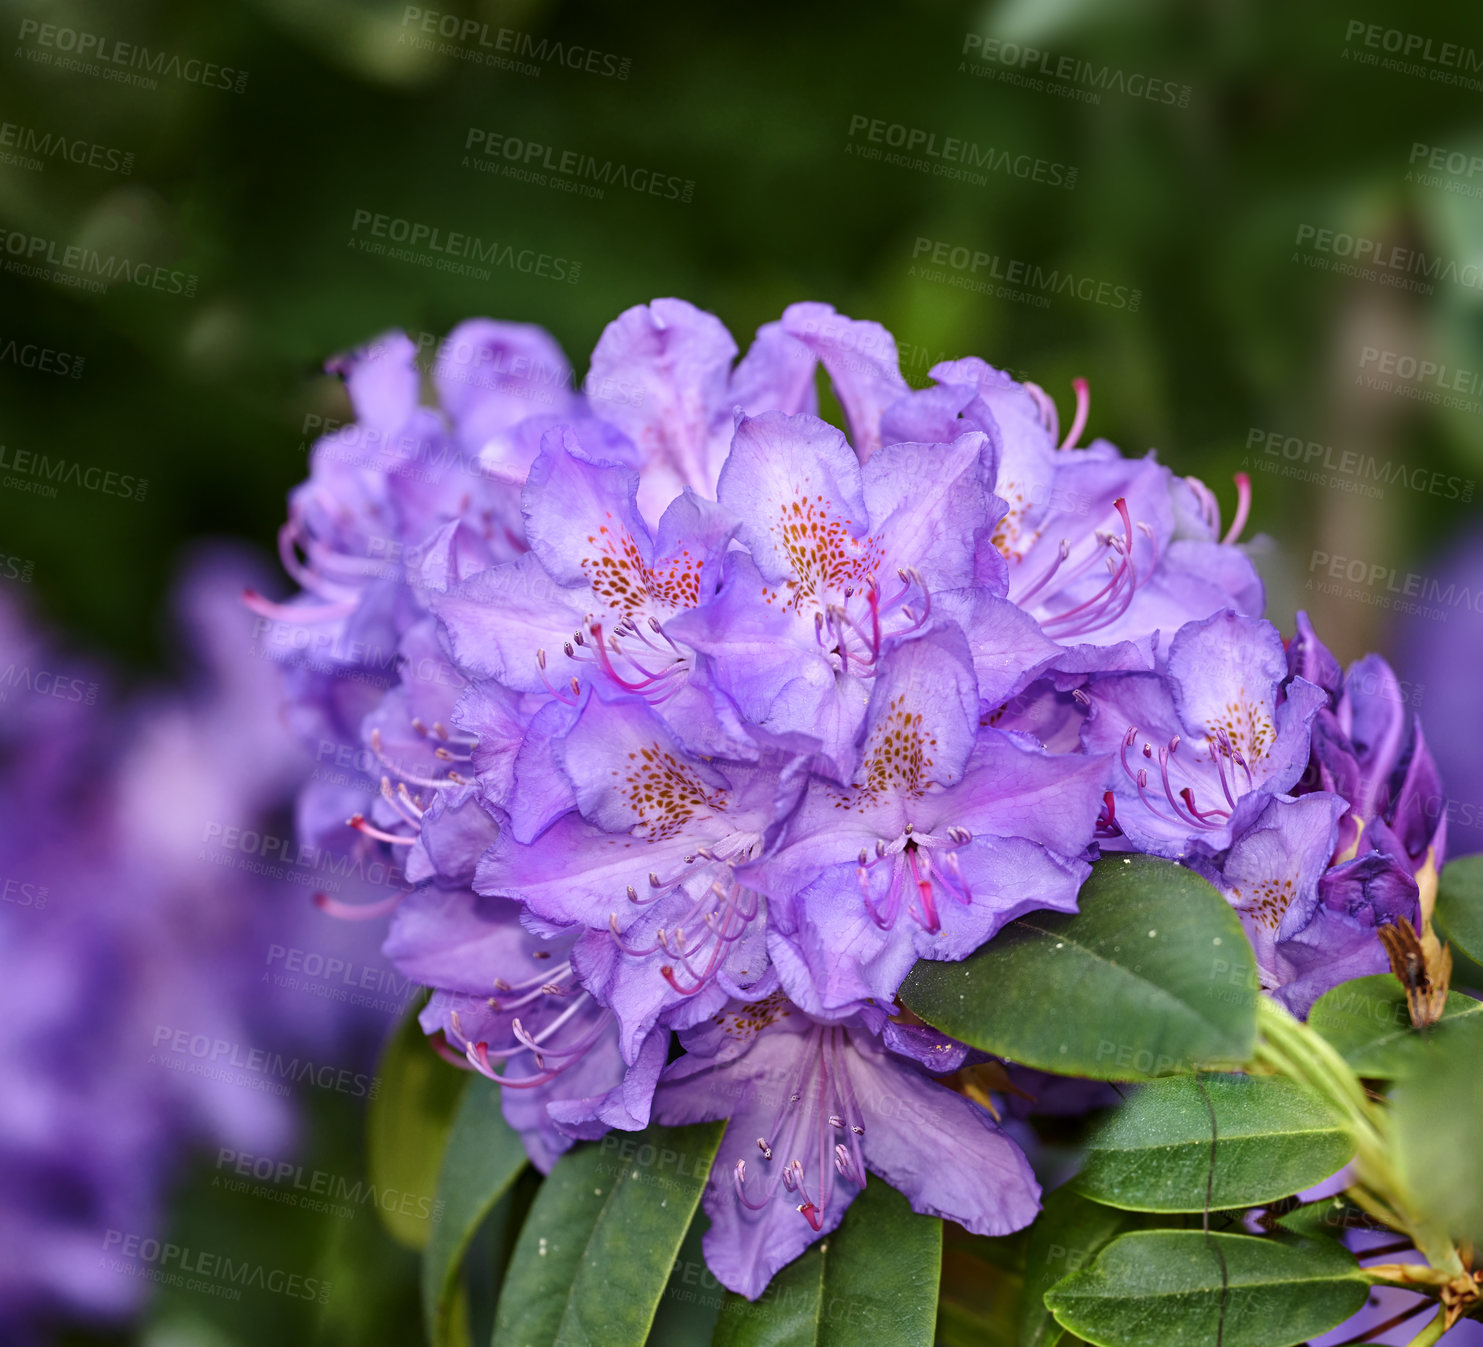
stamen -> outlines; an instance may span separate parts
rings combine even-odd
[[[387,832],[368,823],[362,814],[354,814],[347,821],[347,826],[375,839],[392,845],[411,846],[415,844],[416,838],[398,836]]]
[[[251,611],[262,617],[277,621],[314,624],[344,617],[355,611],[356,603],[352,600],[330,603],[315,607],[306,605],[295,606],[266,599],[251,588],[244,588],[242,595],[243,602]]]
[[[1225,545],[1234,544],[1239,538],[1248,519],[1252,497],[1251,484],[1249,474],[1240,471],[1233,476],[1238,494],[1237,509],[1231,525],[1222,540]]]
[[[394,894],[384,899],[359,904],[347,903],[321,891],[315,893],[312,900],[319,909],[338,919],[356,921],[370,920],[381,917],[392,911],[411,891]]]
[[[1074,448],[1087,423],[1089,410],[1089,386],[1086,379],[1079,377],[1072,380],[1076,403],[1073,421],[1060,448],[1063,452]]]
[[[1208,813],[1201,813],[1194,804],[1193,792],[1190,787],[1185,787],[1180,793],[1189,811],[1202,826],[1209,827],[1216,827],[1230,816],[1225,810],[1213,810]]]

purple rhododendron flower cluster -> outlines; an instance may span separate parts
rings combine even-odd
[[[305,886],[287,883],[256,855],[305,775],[302,752],[289,734],[269,732],[282,693],[272,665],[244,657],[251,621],[234,601],[247,573],[240,557],[210,551],[191,566],[179,593],[180,625],[189,633],[196,665],[190,687],[122,700],[99,667],[61,652],[8,601],[0,605],[4,695],[0,695],[0,804],[8,823],[0,840],[0,949],[7,975],[0,982],[0,1180],[0,1336],[8,1343],[41,1340],[53,1318],[114,1319],[135,1311],[151,1284],[139,1274],[146,1264],[115,1256],[122,1241],[162,1238],[167,1188],[192,1144],[258,1154],[290,1154],[295,1120],[288,1097],[294,1078],[269,1063],[347,1062],[372,1047],[365,1011],[284,991],[270,980],[272,951],[301,948],[374,962],[377,954],[314,911]],[[235,834],[254,838],[253,849],[224,850],[218,839]]]
[[[503,1088],[504,1112],[543,1171],[575,1140],[660,1123],[730,1120],[705,1198],[708,1262],[727,1287],[756,1298],[776,1270],[833,1227],[873,1171],[922,1210],[997,1235],[1033,1220],[1040,1192],[1026,1158],[983,1107],[940,1082],[965,1050],[899,1018],[894,996],[916,959],[961,960],[1031,909],[1075,912],[1078,890],[1100,850],[1136,850],[1177,860],[1208,876],[1243,915],[1269,988],[1300,1008],[1342,977],[1385,966],[1376,925],[1417,911],[1419,880],[1443,855],[1412,804],[1432,772],[1419,727],[1383,706],[1386,669],[1371,660],[1344,677],[1306,628],[1290,649],[1262,615],[1263,587],[1239,544],[1250,500],[1245,479],[1229,529],[1208,487],[1100,440],[1078,448],[1089,410],[1084,384],[1064,437],[1050,397],[973,357],[936,365],[928,389],[907,387],[888,331],[803,302],[761,328],[744,357],[717,318],[671,298],[628,310],[605,330],[580,386],[552,339],[530,327],[474,320],[451,333],[431,374],[436,406],[423,405],[412,343],[396,334],[341,362],[356,421],[316,444],[310,479],[293,493],[282,552],[304,591],[285,605],[252,598],[264,643],[287,667],[295,720],[317,750],[359,766],[305,793],[300,820],[316,839],[353,830],[399,854],[411,891],[396,905],[385,950],[401,971],[433,989],[422,1026]],[[818,416],[821,371],[844,417],[842,430]]]

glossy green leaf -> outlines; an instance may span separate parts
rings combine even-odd
[[[906,1199],[879,1178],[873,1176],[850,1207],[838,1229],[779,1272],[756,1303],[730,1293],[726,1294],[712,1347],[850,1347],[866,1342],[875,1347],[911,1347],[932,1342],[937,1308],[942,1242],[942,1221],[913,1213]]]
[[[1392,1080],[1423,1059],[1429,1048],[1429,1037],[1413,1027],[1401,982],[1388,973],[1355,979],[1333,988],[1314,1004],[1307,1022],[1317,1030],[1340,1052],[1359,1076]],[[1455,991],[1448,994],[1443,1019],[1483,1015],[1483,1003]]]
[[[654,1126],[639,1134],[611,1133],[600,1143],[580,1146],[562,1158],[542,1184],[515,1247],[496,1313],[494,1347],[642,1347],[709,1173],[725,1125],[710,1123],[670,1129]]]
[[[376,1093],[369,1106],[367,1120],[367,1163],[369,1175],[379,1194],[398,1194],[396,1203],[377,1202],[377,1214],[392,1237],[409,1249],[420,1251],[427,1245],[433,1228],[427,1209],[435,1198],[442,1156],[468,1075],[438,1057],[417,1022],[417,1006],[405,1014],[383,1052],[378,1068]]]
[[[504,1121],[500,1109],[500,1087],[478,1075],[469,1080],[452,1125],[437,1183],[436,1221],[424,1253],[422,1280],[424,1317],[428,1340],[437,1347],[452,1341],[456,1315],[453,1300],[460,1265],[475,1232],[524,1167],[527,1155],[517,1133]]]
[[[1266,1238],[1185,1230],[1162,1230],[1125,1233],[1106,1247],[1092,1265],[1059,1282],[1045,1297],[1058,1322],[1099,1347],[1207,1347],[1219,1340],[1223,1347],[1291,1347],[1338,1325],[1364,1305],[1369,1288],[1352,1255],[1335,1241]]]
[[[1393,1150],[1402,1181],[1429,1220],[1455,1237],[1483,1245],[1483,1106],[1483,1017],[1471,1015],[1449,1022],[1445,1020],[1428,1030],[1428,1052],[1391,1090]]]
[[[1084,1266],[1111,1240],[1139,1218],[1130,1214],[1089,1200],[1067,1184],[1046,1197],[1042,1212],[1030,1228],[1025,1263],[1024,1290],[1019,1310],[1019,1347],[1052,1347],[1063,1339],[1064,1330],[1044,1304],[1045,1293],[1057,1282]]]
[[[1079,914],[1035,913],[1009,924],[992,942],[963,962],[920,961],[902,987],[901,999],[912,1011],[947,1034],[995,1054],[1045,1070],[1100,1079],[1132,1080],[1186,1072],[1197,1066],[1235,1066],[1246,1062],[1255,1044],[1257,978],[1253,956],[1237,915],[1209,883],[1182,867],[1154,858],[1113,856],[1099,861],[1081,892]]]
[[[1483,963],[1483,853],[1454,859],[1445,865],[1439,877],[1435,917],[1444,934],[1475,962]]]
[[[1132,1211],[1189,1212],[1251,1206],[1289,1196],[1333,1174],[1353,1156],[1353,1146],[1341,1121],[1325,1104],[1293,1082],[1273,1077],[1221,1075],[1164,1079],[1140,1088],[1099,1127],[1089,1140],[1087,1158],[1075,1182],[1078,1191],[1099,1202]]]

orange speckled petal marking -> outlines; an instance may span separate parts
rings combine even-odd
[[[609,513],[606,523],[599,526],[598,532],[587,536],[588,549],[581,562],[582,568],[596,596],[610,608],[629,616],[642,609],[649,596],[645,565],[637,544],[627,529],[617,524]]]
[[[1223,713],[1209,723],[1208,728],[1212,742],[1219,742],[1220,732],[1224,731],[1233,747],[1251,766],[1260,763],[1275,740],[1275,731],[1271,716],[1267,709],[1248,697],[1244,685],[1235,697],[1224,706]]]
[[[841,515],[824,495],[800,496],[782,504],[771,532],[792,563],[793,576],[785,584],[791,592],[791,606],[796,609],[807,600],[822,602],[830,595],[851,587],[858,588],[882,566],[882,550],[878,541],[869,534],[856,538],[851,531],[853,521]]]
[[[754,1003],[746,1004],[736,1002],[711,1017],[711,1022],[730,1038],[742,1042],[748,1042],[779,1020],[787,1018],[792,1012],[792,1006],[783,992],[777,991]]]
[[[612,776],[618,780],[617,789],[640,819],[634,830],[636,835],[655,841],[674,838],[688,823],[726,809],[726,791],[710,792],[693,769],[656,742],[628,753],[630,766],[625,770],[613,769]]]
[[[933,752],[937,744],[936,736],[925,728],[923,714],[910,710],[903,695],[892,699],[886,712],[873,726],[864,752],[854,791],[838,799],[837,808],[864,807],[895,796],[919,798],[928,784],[927,775],[934,764]]]

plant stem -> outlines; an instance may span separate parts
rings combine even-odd
[[[1430,1347],[1441,1339],[1445,1330],[1445,1309],[1439,1308],[1435,1316],[1411,1341],[1408,1347]]]

